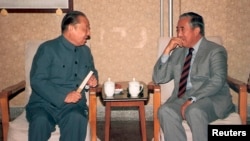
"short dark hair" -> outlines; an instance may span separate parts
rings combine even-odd
[[[179,18],[188,17],[190,17],[190,24],[192,28],[199,27],[200,29],[200,33],[203,37],[205,34],[205,27],[204,23],[203,18],[202,16],[196,13],[192,12],[186,12],[188,13],[183,13],[182,16],[181,14]]]
[[[63,33],[68,27],[68,25],[73,24],[73,25],[78,23],[78,16],[81,16],[86,17],[86,16],[83,12],[77,11],[71,11],[67,13],[64,17],[61,23],[61,32]]]

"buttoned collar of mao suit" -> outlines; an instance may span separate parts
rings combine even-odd
[[[59,39],[61,40],[64,47],[69,49],[73,51],[78,50],[76,49],[83,46],[79,46],[77,47],[70,42],[62,35],[61,35]]]

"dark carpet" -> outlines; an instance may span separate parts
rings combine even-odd
[[[139,121],[111,121],[110,137],[110,141],[140,141],[142,140],[140,132],[140,125]],[[104,141],[104,131],[105,133],[104,121],[99,121],[97,124],[97,136],[102,140],[100,141]],[[147,140],[147,141],[151,141],[153,137],[153,122],[151,121],[146,121]]]

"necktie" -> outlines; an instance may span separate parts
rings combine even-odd
[[[178,97],[179,98],[183,96],[186,90],[187,81],[190,68],[190,65],[192,57],[192,51],[194,50],[193,48],[189,48],[189,52],[185,59],[185,62],[183,67],[181,76],[179,84],[179,88]]]

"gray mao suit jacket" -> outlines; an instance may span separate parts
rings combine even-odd
[[[213,42],[209,41],[204,37],[201,42],[193,62],[190,74],[190,80],[192,85],[191,89],[187,91],[185,95],[197,97],[197,100],[205,98],[210,98],[212,102],[218,117],[223,118],[227,116],[231,112],[235,110],[235,108],[232,102],[232,99],[227,82],[227,53],[224,47]],[[174,79],[174,88],[173,92],[171,96],[167,102],[171,102],[177,99],[177,95],[179,86],[179,82],[181,74],[183,64],[185,59],[186,53],[188,49],[186,48],[176,48],[165,63],[161,63],[161,57],[159,58],[154,67],[153,79],[155,83],[161,84],[166,83],[173,79]]]

